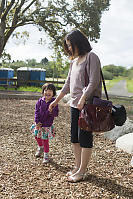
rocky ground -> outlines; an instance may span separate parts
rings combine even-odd
[[[115,142],[105,140],[102,134],[98,135],[94,135],[94,148],[91,161],[89,165],[86,177],[84,181],[76,183],[70,183],[66,181],[65,173],[71,169],[74,164],[73,154],[72,152],[69,133],[70,131],[69,107],[62,104],[59,105],[60,110],[59,117],[55,119],[56,134],[56,138],[50,142],[50,150],[51,162],[45,165],[42,164],[42,158],[36,159],[34,155],[37,147],[36,143],[29,131],[30,126],[34,120],[34,107],[37,100],[18,100],[0,99],[0,113],[1,117],[0,122],[0,199],[97,199],[133,199],[133,168],[130,167],[131,156],[122,151],[118,151],[115,147]]]

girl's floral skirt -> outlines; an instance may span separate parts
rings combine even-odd
[[[45,139],[43,140],[52,139],[54,136],[55,138],[55,132],[53,124],[51,127],[42,127],[38,129],[37,129],[35,124],[33,124],[30,129],[31,131],[31,133],[34,133],[32,134],[38,138]]]

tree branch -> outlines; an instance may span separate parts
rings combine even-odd
[[[29,20],[28,22],[28,20],[24,22],[21,22],[15,25],[16,26],[10,26],[12,27],[9,26],[4,29],[14,29],[21,26],[26,25],[32,24],[37,25],[41,25],[39,26],[43,27],[41,22],[40,24],[39,22],[37,23],[33,22],[35,21]],[[47,23],[58,23],[63,26],[65,26],[69,23],[63,24],[61,22],[57,21],[49,20],[44,21]]]
[[[2,11],[4,10],[5,4],[5,0],[1,0],[3,1],[0,3],[1,4],[0,7],[0,18],[1,20]]]
[[[23,15],[25,11],[26,13],[26,10],[30,8],[30,6],[37,0],[33,0],[22,12]]]
[[[10,29],[6,32],[4,42],[4,48],[9,38],[13,32],[18,26],[17,27],[18,17],[18,13],[20,12],[21,8],[25,2],[25,0],[22,0],[20,4],[16,9],[13,17],[12,24],[12,28],[8,28]],[[11,1],[13,2],[15,0]]]
[[[64,24],[59,21],[53,20],[45,20],[46,23],[57,23],[61,25],[62,26],[66,26],[68,23],[67,22]],[[36,23],[41,26],[42,26],[42,23],[38,23],[40,22]]]
[[[15,26],[18,20],[18,13],[20,12],[21,8],[25,2],[25,0],[22,0],[20,4],[16,9],[14,15],[12,22],[12,26]]]
[[[15,26],[7,27],[4,29],[16,29],[18,27],[31,24],[34,25],[35,25],[35,22],[29,21],[30,22],[23,23],[19,23]]]
[[[15,2],[15,0],[12,0],[8,6],[7,7],[1,19],[1,20],[5,20],[8,13],[11,8]]]

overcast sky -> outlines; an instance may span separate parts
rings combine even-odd
[[[101,34],[100,38],[96,44],[95,43],[91,43],[93,50],[99,57],[101,61],[102,66],[106,65],[111,64],[122,66],[129,68],[133,65],[133,0],[111,0],[111,5],[109,9],[110,10],[105,12],[102,16],[101,27]],[[30,27],[30,39],[26,42],[25,46],[23,43],[18,44],[16,43],[20,43],[12,39],[10,39],[6,47],[6,51],[10,54],[11,54],[12,60],[23,60],[35,58],[38,62],[40,62],[42,58],[47,57],[50,61],[51,59],[51,55],[53,55],[53,51],[48,48],[48,45],[39,45],[38,42],[40,37],[44,37],[42,38],[47,40],[47,37],[46,37],[44,32],[39,32],[37,28],[35,27]],[[25,25],[25,30],[29,31],[29,27],[28,30]]]

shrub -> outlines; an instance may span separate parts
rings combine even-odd
[[[113,74],[107,71],[103,71],[103,75],[105,80],[112,80],[113,78]]]

